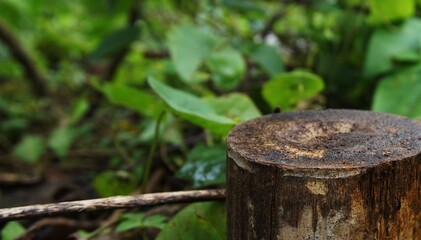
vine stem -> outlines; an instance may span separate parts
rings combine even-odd
[[[148,158],[146,162],[145,168],[142,180],[141,193],[146,193],[147,184],[151,169],[154,156],[158,143],[160,125],[164,116],[166,112],[164,111],[162,112],[161,112],[157,120],[157,122],[155,126],[154,134],[154,138],[151,146],[149,152]]]

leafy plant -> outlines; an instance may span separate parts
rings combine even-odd
[[[176,240],[180,239],[186,240],[201,239],[205,240],[210,239],[208,240],[226,239],[226,227],[225,208],[224,204],[218,203],[196,203],[188,206],[178,213],[163,229],[157,238],[157,240],[165,240],[169,239]]]
[[[75,136],[75,130],[70,127],[59,127],[61,128],[57,128],[52,132],[48,142],[49,147],[55,152],[58,156],[63,157],[65,156]]]
[[[192,186],[197,188],[206,186],[210,185],[221,184],[225,184],[226,161],[225,163],[226,155],[226,145],[216,145],[211,147],[207,147],[203,145],[199,145],[190,151],[186,161],[183,166],[179,170],[177,175],[181,178],[192,181]]]
[[[240,53],[232,48],[225,48],[213,53],[207,58],[206,63],[210,70],[212,74],[212,79],[215,85],[221,89],[226,90],[232,90],[238,86],[245,72],[245,63]]]
[[[172,63],[173,63],[176,70],[183,80],[187,82],[191,82],[193,73],[197,70],[202,62],[222,41],[209,30],[199,28],[191,24],[187,23],[173,28],[168,34],[168,43],[171,54]]]
[[[134,229],[149,228],[156,228],[160,229],[164,228],[167,217],[160,215],[145,216],[145,214],[141,213],[127,213],[122,216],[121,221],[117,226],[116,229],[117,232],[122,232]]]
[[[282,73],[273,77],[272,79],[265,83],[262,90],[262,94],[267,102],[273,107],[279,106],[283,109],[288,111],[289,110],[294,109],[296,104],[301,101],[310,98],[318,93],[323,90],[324,86],[322,79],[318,76],[314,74],[307,72],[299,71],[295,71],[290,73]]]
[[[420,56],[420,35],[418,34],[421,29],[421,19],[407,19],[401,26],[397,26],[393,28],[381,27],[375,30],[371,37],[369,42],[366,60],[364,68],[366,76],[370,77],[393,70],[394,69],[396,60],[402,59],[403,54],[407,55],[412,53],[416,56]]]
[[[25,175],[32,168],[53,179],[63,172],[70,176],[70,184],[83,187],[89,181],[99,196],[111,196],[135,192],[167,191],[225,185],[226,136],[232,128],[241,123],[268,113],[278,106],[284,111],[318,108],[358,108],[398,114],[420,119],[421,83],[420,65],[421,57],[421,29],[420,0],[391,1],[369,0],[317,1],[309,4],[305,1],[286,2],[249,0],[197,1],[154,0],[88,1],[77,0],[60,3],[56,1],[38,0],[18,1],[0,1],[1,17],[0,28],[14,39],[11,43],[0,33],[0,154],[5,163],[0,170]],[[155,228],[141,233],[152,240],[159,233],[158,239],[225,239],[225,207],[219,203],[198,203],[189,205],[174,216],[151,215],[140,213],[125,214],[113,220],[107,229],[98,229],[86,234],[80,229],[78,237],[94,238],[98,234],[109,234],[124,238],[137,229]],[[25,230],[16,221],[3,228],[2,237],[9,240]],[[53,165],[57,175],[49,176]],[[106,215],[93,216],[100,219]]]
[[[43,152],[45,147],[45,143],[42,137],[35,135],[26,135],[19,144],[15,147],[14,151],[15,155],[24,161],[35,163],[40,157]]]
[[[421,67],[418,65],[407,70],[399,72],[393,75],[383,78],[376,89],[374,96],[372,110],[377,111],[398,114],[415,118],[421,118],[421,105],[419,104],[421,101]]]
[[[116,172],[110,171],[106,171],[97,175],[93,181],[93,185],[95,189],[99,194],[100,196],[104,197],[108,197],[118,195],[127,195],[131,193],[135,190],[139,183],[138,178],[132,175],[127,172],[122,171]]]
[[[163,105],[159,104],[158,100],[152,96],[148,93],[139,89],[121,84],[109,83],[104,85],[101,89],[111,103],[117,104],[136,111],[147,116],[153,117],[157,117],[163,109]]]
[[[25,232],[25,228],[18,222],[16,221],[13,221],[9,222],[2,228],[1,233],[1,239],[6,240],[14,240],[24,233]]]
[[[176,89],[170,87],[158,81],[151,77],[148,81],[151,87],[168,105],[172,111],[179,116],[189,121],[213,132],[221,134],[225,134],[234,126],[235,122],[231,119],[217,114],[204,100],[189,93]]]

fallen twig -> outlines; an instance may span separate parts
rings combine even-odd
[[[105,210],[116,209],[142,207],[149,207],[173,203],[184,203],[217,200],[225,200],[225,189],[219,189],[217,190],[199,190],[187,191],[169,192],[145,194],[132,196],[119,196],[87,200],[64,202],[57,203],[9,208],[0,209],[0,221],[6,221],[26,218],[30,218],[65,214],[79,212],[88,212]]]

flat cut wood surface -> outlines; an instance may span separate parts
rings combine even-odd
[[[353,110],[325,110],[323,111],[308,111],[272,114],[246,122],[236,127],[228,136],[228,147],[240,157],[252,162],[273,165],[281,165],[286,168],[296,168],[341,169],[364,168],[416,155],[421,147],[421,124],[409,119],[394,115]]]

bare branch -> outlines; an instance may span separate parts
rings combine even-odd
[[[207,201],[218,200],[225,200],[225,189],[219,189],[217,190],[197,190],[189,191],[169,192],[145,194],[132,196],[119,196],[87,200],[64,202],[39,205],[34,205],[19,207],[0,209],[0,221],[6,221],[18,219],[39,217],[65,214],[79,212],[89,212],[115,209],[144,207],[149,207],[173,203],[183,203]]]
[[[36,67],[36,65],[33,61],[29,55],[22,46],[22,45],[18,39],[8,28],[5,24],[0,21],[0,40],[7,46],[11,53],[17,61],[21,64],[25,71],[28,79],[30,83],[35,94],[39,96],[45,96],[49,94],[46,82],[46,78],[40,73]]]

